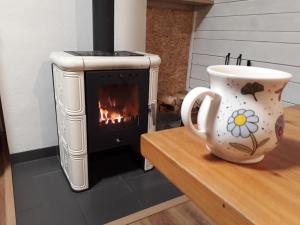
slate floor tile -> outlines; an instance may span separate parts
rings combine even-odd
[[[51,156],[53,157],[48,157],[40,159],[13,164],[12,167],[13,176],[15,177],[22,176],[34,176],[42,174],[56,170],[60,170],[60,168],[59,161],[57,156]]]
[[[42,159],[30,161],[22,163],[14,164],[12,167],[13,182],[15,201],[16,213],[21,212],[21,211],[39,207],[41,204],[41,200],[38,194],[42,187],[41,188],[42,183],[36,181],[35,176],[42,175],[56,171],[60,171],[58,161],[56,156],[54,157],[50,157]]]
[[[130,187],[137,197],[142,203],[145,208],[149,207],[182,195],[182,193],[156,170],[152,170],[144,174],[144,175],[133,178],[125,179],[125,181]]]
[[[55,224],[64,225],[86,225],[85,220],[80,208],[79,204],[76,202],[75,197],[76,193],[72,192],[72,191],[63,174],[62,171],[55,171],[53,172],[42,175],[36,176],[34,178],[36,182],[42,184],[38,191],[38,196],[42,202],[41,206],[35,209],[37,218],[39,219],[40,224],[47,225],[57,225]]]
[[[30,162],[22,163],[13,167],[13,177],[17,224],[20,225],[26,224],[35,225],[57,225],[55,224],[64,225],[84,225],[85,221],[79,206],[74,198],[74,194],[64,176],[57,163],[56,164],[57,158],[48,157],[48,160],[44,159],[39,162],[37,160]]]
[[[24,210],[21,212],[17,212],[16,215],[16,223],[19,225],[37,225],[41,224],[41,222],[36,214],[37,214],[36,210],[32,208],[30,209]]]
[[[141,168],[138,168],[138,169],[127,171],[126,171],[119,175],[125,180],[132,178],[137,178],[137,177],[145,175],[147,173],[152,171],[145,171]]]
[[[96,188],[77,194],[76,198],[79,203],[85,217],[88,225],[97,225],[105,223],[130,214],[135,212],[141,210],[143,207],[139,200],[136,198],[135,193],[128,188],[127,184],[118,177],[118,179],[112,179],[108,182],[103,183],[99,184]]]
[[[16,178],[13,179],[14,197],[16,212],[17,213],[39,207],[42,203],[42,202],[38,195],[38,192],[41,187],[41,184],[36,183],[33,177],[29,176],[27,177],[20,177],[16,179]]]
[[[96,181],[90,190],[78,193],[72,191],[67,180],[60,167],[58,159],[56,156],[16,164],[12,166],[13,174],[13,180],[16,209],[17,225],[96,225],[106,223],[170,199],[179,196],[181,193],[157,171],[153,170],[145,173],[133,156],[121,151],[115,156],[101,157],[97,159],[91,167],[96,177]]]

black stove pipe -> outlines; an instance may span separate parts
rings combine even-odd
[[[93,0],[93,50],[96,51],[101,51],[114,52],[114,0]]]

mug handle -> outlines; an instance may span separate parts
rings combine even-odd
[[[189,92],[185,97],[182,104],[181,109],[181,115],[183,124],[191,131],[197,135],[203,138],[207,138],[207,122],[213,121],[215,120],[216,112],[219,106],[221,100],[221,96],[215,92],[210,89],[202,87],[196,87]],[[198,100],[202,101],[198,112],[197,121],[198,129],[195,128],[192,122],[191,117],[191,113],[194,103]],[[205,98],[207,95],[210,99]]]

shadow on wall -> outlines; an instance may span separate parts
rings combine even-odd
[[[58,146],[58,140],[56,131],[57,131],[55,108],[54,92],[53,85],[53,80],[51,72],[51,65],[50,61],[42,63],[38,73],[37,79],[35,80],[33,92],[38,101],[39,105],[39,109],[41,132],[40,136],[42,140],[40,142],[56,143]]]
[[[195,19],[194,29],[198,29],[196,28],[199,27],[199,26],[204,18],[205,18],[208,13],[213,6],[214,5],[207,5],[205,6],[201,6],[201,13],[198,13]],[[196,11],[200,12],[197,7]]]

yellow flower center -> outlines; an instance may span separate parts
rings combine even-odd
[[[244,114],[239,114],[241,115],[236,116],[234,120],[234,123],[239,126],[241,126],[245,124],[247,120],[246,116],[242,115]]]

